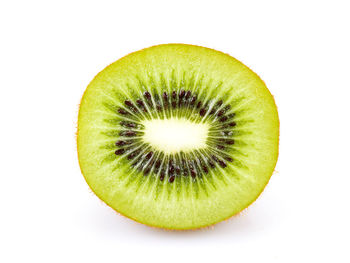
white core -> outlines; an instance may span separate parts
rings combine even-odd
[[[196,149],[202,148],[206,146],[206,141],[208,133],[208,125],[201,123],[194,123],[188,120],[184,119],[170,118],[172,119],[157,119],[144,121],[143,124],[145,126],[144,141],[148,143],[152,146],[162,151],[167,154],[179,152],[181,151],[186,152]]]

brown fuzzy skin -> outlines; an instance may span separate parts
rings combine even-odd
[[[86,88],[80,100],[78,107],[79,108],[77,121],[76,126],[76,140],[77,154],[79,165],[80,171],[89,187],[92,192],[96,196],[106,205],[116,212],[116,213],[143,225],[150,227],[157,230],[162,230],[170,232],[186,232],[199,230],[203,230],[215,227],[213,226],[221,222],[230,220],[242,214],[242,212],[248,209],[261,195],[264,191],[272,176],[275,171],[272,174],[262,190],[256,197],[247,207],[236,213],[220,221],[210,224],[198,227],[199,228],[191,228],[185,229],[169,228],[161,227],[140,222],[135,219],[130,217],[123,214],[119,211],[113,208],[109,205],[96,194],[87,182],[85,177],[81,169],[78,147],[78,141],[77,139],[79,135],[78,132],[79,121],[80,107],[81,101],[84,96]],[[159,44],[155,45],[136,51],[132,52],[126,55],[119,59],[120,60],[129,55],[149,48],[165,44]],[[179,44],[184,45],[200,47],[215,51],[217,50],[205,47],[196,45],[179,43],[170,43],[175,45]],[[277,109],[274,97],[269,90],[268,91],[273,99]],[[277,150],[277,160],[279,155],[279,147]],[[278,117],[278,129],[280,126],[280,122]],[[278,138],[279,140],[280,134],[280,130],[279,128]],[[114,62],[105,67],[107,68],[114,63]],[[253,70],[254,74],[255,74],[265,83]],[[225,54],[230,56],[229,54],[225,53]],[[240,62],[243,64],[242,62],[238,60]],[[251,70],[250,68],[246,66],[248,68]],[[276,166],[277,162],[275,165]]]

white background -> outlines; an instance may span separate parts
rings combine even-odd
[[[350,12],[349,1],[172,1],[1,1],[0,6],[0,161],[0,262],[234,262],[346,262],[350,262],[350,214],[349,209],[350,193],[350,124]],[[171,232],[149,228],[121,216],[105,205],[90,191],[81,174],[77,161],[75,135],[79,101],[85,88],[94,76],[106,66],[130,52],[161,43],[187,43],[210,47],[230,54],[240,60],[260,75],[274,96],[279,110],[281,126],[279,161],[268,187],[257,201],[240,215],[210,228],[197,231]]]

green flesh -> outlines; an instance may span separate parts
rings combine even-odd
[[[257,198],[264,188],[273,172],[278,156],[279,121],[276,107],[273,98],[263,82],[257,75],[234,58],[215,50],[194,46],[178,44],[156,46],[133,53],[115,62],[99,73],[89,85],[81,101],[78,123],[78,151],[80,167],[87,182],[96,195],[114,209],[126,216],[144,224],[170,229],[192,229],[207,226],[223,220],[243,210]],[[171,118],[187,119],[194,123],[206,123],[209,129],[205,148],[182,152],[163,153],[154,145],[146,143],[143,138],[145,120]],[[182,89],[196,95],[196,103],[191,107],[190,99],[179,103],[179,95]],[[163,108],[159,110],[148,105],[144,93],[149,92],[152,97],[153,106],[158,103]],[[178,166],[180,174],[169,172],[169,159]],[[199,101],[208,106],[202,117],[196,106]],[[134,149],[140,149],[139,156],[129,161],[128,156]],[[134,141],[131,146],[117,146],[116,141]],[[169,104],[166,110],[162,96],[165,91],[169,97]],[[162,164],[158,170],[149,162],[160,159]],[[225,168],[211,158],[212,153],[225,163]],[[177,93],[175,109],[171,104],[173,90]],[[124,104],[126,100],[131,101],[136,106],[136,111]],[[136,104],[137,99],[143,100],[146,110]],[[137,135],[125,136],[125,131],[135,131]],[[126,123],[132,122],[138,126],[132,128],[126,127]],[[218,117],[218,112],[229,105],[223,115]],[[229,116],[231,120],[219,121],[222,116]],[[165,174],[164,180],[159,180],[163,167]],[[209,159],[215,164],[215,169],[208,166]],[[203,171],[202,162],[208,167],[208,173]],[[119,114],[118,109],[126,110],[128,114]],[[151,150],[153,154],[149,160],[145,157]],[[145,176],[147,164],[152,168]],[[132,166],[134,160],[139,160],[139,165]],[[196,171],[196,177],[191,176],[191,170]],[[186,160],[186,165],[182,166],[181,160]],[[217,104],[220,100],[224,101],[221,106]],[[226,144],[227,139],[235,142]],[[124,152],[120,154],[114,154],[119,150]],[[182,174],[186,169],[188,176]],[[228,162],[224,157],[230,157]],[[210,114],[211,109],[216,113]],[[227,125],[234,122],[234,126]],[[225,147],[218,149],[218,145]],[[173,182],[168,181],[173,177]]]

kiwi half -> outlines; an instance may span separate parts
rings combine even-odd
[[[214,224],[230,217],[250,205],[262,192],[273,172],[278,157],[279,123],[277,111],[274,100],[262,80],[251,70],[229,55],[203,47],[180,44],[166,44],[152,47],[130,54],[107,67],[94,78],[87,88],[81,101],[78,122],[78,153],[81,170],[87,182],[95,194],[107,204],[120,213],[136,221],[152,226],[170,229],[194,229]]]

